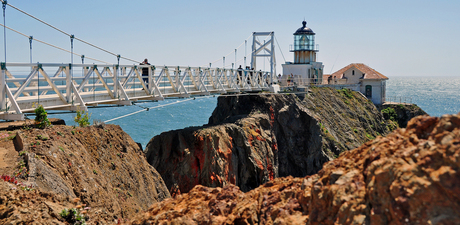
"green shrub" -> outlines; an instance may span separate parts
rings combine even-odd
[[[354,98],[353,97],[352,91],[350,89],[346,88],[342,88],[341,90],[338,90],[339,93],[344,96],[350,99]]]
[[[64,209],[59,213],[61,217],[65,219],[65,221],[69,223],[70,224],[76,224],[81,225],[86,224],[86,219],[84,215],[80,213],[80,212],[78,209],[72,208],[68,210],[66,209]]]
[[[397,119],[397,115],[396,111],[392,108],[388,107],[390,108],[386,108],[381,111],[382,114],[385,119],[388,120],[396,121]]]
[[[42,129],[47,127],[51,124],[47,117],[47,113],[45,109],[44,109],[42,105],[38,105],[36,109],[34,110],[35,114],[35,119],[37,126],[37,127]]]
[[[397,122],[391,120],[387,120],[387,128],[390,132],[396,130],[399,126]]]
[[[376,138],[370,134],[366,133],[366,137],[370,140],[372,140]]]
[[[82,110],[77,110],[76,112],[77,114],[74,120],[80,127],[85,127],[89,125],[90,125],[89,119],[90,121],[90,116],[86,110],[86,112]]]

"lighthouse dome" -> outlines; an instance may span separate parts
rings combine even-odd
[[[303,21],[302,24],[303,26],[301,28],[297,29],[297,30],[294,34],[294,35],[305,34],[312,34],[314,35],[315,33],[310,28],[306,27],[307,22],[305,21]]]

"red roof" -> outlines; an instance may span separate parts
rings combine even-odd
[[[372,68],[362,63],[353,63],[333,73],[331,76],[336,77],[339,79],[343,78],[343,73],[349,69],[353,67],[365,74],[363,79],[377,79],[386,80],[389,78],[385,76]]]

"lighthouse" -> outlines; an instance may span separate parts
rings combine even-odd
[[[283,69],[283,75],[281,81],[281,85],[286,86],[304,86],[312,84],[322,84],[323,70],[324,66],[323,66],[322,62],[316,62],[316,54],[318,50],[315,44],[315,34],[312,29],[307,27],[307,21],[302,21],[302,27],[298,28],[294,34],[294,45],[290,45],[290,51],[294,53],[294,62],[287,62],[282,65]]]

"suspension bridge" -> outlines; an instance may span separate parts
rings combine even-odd
[[[193,96],[202,96],[214,94],[236,93],[260,91],[274,91],[273,80],[275,73],[275,45],[274,32],[255,32],[244,42],[246,46],[248,39],[252,36],[251,67],[236,68],[236,58],[231,69],[225,68],[225,55],[223,59],[223,68],[211,67],[212,63],[207,66],[198,67],[143,65],[137,65],[139,62],[119,55],[77,38],[9,4],[5,0],[1,0],[3,8],[3,20],[5,61],[1,62],[0,91],[0,119],[7,120],[24,120],[24,114],[33,112],[38,105],[42,105],[46,110],[85,110],[89,107],[103,105],[131,105],[135,102],[144,100],[157,101],[167,98],[187,98]],[[7,62],[6,45],[7,38],[6,29],[29,38],[31,52],[33,40],[67,52],[71,54],[71,62],[66,64],[58,63],[23,63]],[[7,6],[19,11],[70,37],[71,43],[70,51],[26,35],[12,28],[6,26],[5,11]],[[100,62],[99,64],[84,64],[85,55],[74,53],[73,45],[74,39],[117,57],[117,64],[112,64],[88,57],[85,58]],[[259,57],[268,58],[270,63],[270,71],[257,70],[256,63]],[[136,63],[136,65],[127,65],[120,64],[120,58]],[[81,56],[82,64],[73,63],[73,55]],[[265,37],[264,42],[258,39]],[[246,66],[246,55],[244,59]]]

